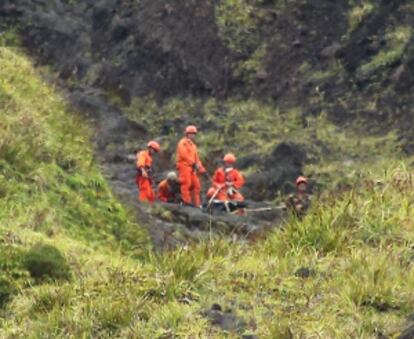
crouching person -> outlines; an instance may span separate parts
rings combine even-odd
[[[303,176],[299,176],[296,180],[296,187],[297,191],[296,194],[290,194],[286,202],[286,206],[291,212],[294,215],[301,219],[305,216],[307,212],[311,205],[311,201],[312,197],[308,192],[308,179]]]
[[[179,204],[181,201],[180,189],[181,191],[180,183],[177,176],[176,172],[169,172],[166,179],[161,182],[158,187],[158,200],[162,202],[171,203],[175,203]]]
[[[224,166],[217,169],[213,178],[213,186],[208,190],[207,197],[209,201],[214,202],[214,206],[221,204],[229,212],[245,207],[243,195],[238,191],[244,186],[245,180],[243,176],[234,166],[236,162],[236,158],[233,153],[228,153],[223,157]]]

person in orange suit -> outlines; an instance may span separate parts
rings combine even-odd
[[[201,207],[201,199],[200,195],[201,187],[199,175],[207,172],[200,160],[196,144],[194,142],[197,132],[197,128],[191,125],[186,127],[185,133],[185,137],[180,140],[177,147],[177,161],[176,165],[179,173],[179,179],[181,186],[181,198],[184,204],[188,205],[192,205],[196,207]]]
[[[312,200],[312,196],[308,192],[308,179],[303,176],[299,176],[296,180],[297,193],[289,195],[286,204],[287,208],[291,211],[291,213],[301,219],[305,216],[311,205]]]
[[[161,146],[155,141],[150,141],[147,145],[148,149],[138,152],[136,156],[136,165],[137,169],[136,182],[139,192],[138,200],[142,202],[148,202],[152,203],[155,199],[154,193],[152,187],[152,164],[153,160],[152,158],[153,154],[159,152]]]
[[[213,177],[213,186],[209,189],[208,194],[211,198],[215,193],[215,200],[224,201],[235,201],[240,202],[244,201],[244,197],[238,190],[244,185],[245,181],[243,176],[234,166],[236,159],[235,155],[231,153],[227,153],[223,158],[224,166],[217,169]]]
[[[174,172],[169,172],[167,176],[167,178],[162,181],[161,182],[158,187],[158,200],[162,202],[175,203],[180,203],[181,198],[180,197],[180,184],[178,180],[177,174]]]

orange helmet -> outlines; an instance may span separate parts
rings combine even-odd
[[[159,152],[160,148],[160,147],[159,143],[153,140],[151,141],[149,141],[147,145],[147,147],[152,148],[154,151]]]
[[[210,198],[215,194],[216,190],[214,187],[212,187],[208,189],[207,194],[206,194],[208,198]]]
[[[236,162],[236,158],[234,154],[233,153],[229,153],[224,156],[223,160],[225,163],[229,163],[234,164]]]
[[[196,127],[197,126],[191,125],[190,125],[186,127],[185,132],[186,134],[190,134],[191,133],[196,134],[198,131]]]
[[[303,176],[299,176],[296,180],[296,184],[297,186],[301,184],[302,183],[308,184],[306,183],[308,183],[308,179],[307,178]]]

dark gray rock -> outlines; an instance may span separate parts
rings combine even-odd
[[[289,142],[285,142],[278,145],[268,157],[264,159],[262,171],[247,178],[246,182],[246,186],[244,190],[247,196],[253,196],[257,201],[270,200],[278,196],[279,192],[287,193],[292,192],[295,188],[294,183],[297,177],[302,174],[302,168],[307,159],[306,152],[302,146]]]
[[[326,47],[321,51],[320,55],[325,58],[334,57],[335,57],[342,47],[340,43],[336,42]]]
[[[162,204],[158,206],[171,212],[173,220],[168,220],[169,222],[184,224],[190,229],[196,229],[207,232],[211,230],[220,234],[237,234],[245,238],[256,238],[272,229],[276,227],[280,227],[285,217],[285,211],[279,208],[275,208],[269,211],[257,212],[247,212],[247,216],[237,216],[223,212],[219,212],[212,214],[207,213],[199,208],[187,207],[171,204]]]
[[[301,278],[308,278],[316,275],[316,273],[314,269],[306,267],[301,267],[295,272],[295,276]]]
[[[205,317],[210,321],[212,325],[220,328],[225,331],[241,333],[247,326],[246,322],[242,319],[236,316],[232,310],[227,310],[223,312],[222,307],[218,304],[214,304],[211,308],[203,311],[202,314]]]
[[[410,326],[401,333],[398,337],[398,339],[414,339],[414,324],[413,324]]]

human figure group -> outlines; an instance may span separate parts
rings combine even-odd
[[[160,145],[154,140],[148,142],[147,149],[137,153],[136,158],[137,175],[136,180],[139,192],[138,201],[153,203],[156,199],[162,202],[177,203],[188,206],[201,207],[201,190],[200,175],[208,174],[200,158],[195,140],[198,132],[196,126],[190,125],[185,128],[184,136],[178,143],[176,153],[176,168],[178,172],[169,172],[166,179],[162,180],[158,186],[157,195],[153,191],[153,185],[152,156],[160,151]],[[227,211],[233,211],[227,203],[232,202],[234,208],[243,207],[245,198],[240,192],[245,183],[244,177],[235,167],[237,159],[233,153],[229,153],[223,156],[223,166],[217,168],[211,181],[211,186],[208,190],[206,196],[209,208],[212,203],[225,206]],[[286,205],[295,215],[302,217],[310,205],[310,200],[307,191],[308,179],[300,175],[296,181],[297,193],[289,196]]]
[[[138,201],[152,203],[157,199],[162,202],[168,202],[181,203],[188,206],[201,207],[201,189],[200,176],[206,174],[207,172],[200,158],[195,140],[198,131],[195,126],[191,125],[186,127],[184,137],[178,142],[176,154],[176,166],[178,175],[174,172],[168,173],[167,178],[162,181],[158,186],[158,191],[157,195],[153,192],[152,159],[153,155],[160,151],[160,145],[155,141],[148,142],[147,149],[137,153],[136,160],[137,173],[136,180],[139,192]],[[244,201],[244,197],[239,191],[245,182],[243,175],[234,167],[237,159],[234,154],[229,153],[224,156],[223,161],[224,165],[216,170],[212,180],[211,188],[207,192],[207,198],[212,200],[223,201]]]

